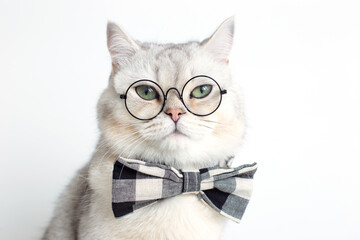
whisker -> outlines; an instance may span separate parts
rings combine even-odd
[[[197,125],[200,126],[205,127],[209,129],[214,129],[214,128],[206,125],[200,124]]]
[[[217,121],[202,119],[199,120],[202,121],[214,123],[224,125],[223,123]]]

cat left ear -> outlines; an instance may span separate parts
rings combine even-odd
[[[128,62],[138,49],[140,49],[139,45],[122,29],[114,23],[108,21],[107,28],[107,43],[110,54],[112,59],[113,69],[114,71],[120,68],[122,63]]]
[[[234,17],[230,17],[222,23],[211,37],[203,41],[201,44],[204,50],[210,52],[214,57],[216,59],[220,62],[226,63],[227,64],[232,47],[234,32]]]

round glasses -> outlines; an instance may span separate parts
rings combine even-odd
[[[227,91],[221,89],[219,84],[211,77],[204,75],[199,75],[187,80],[180,94],[178,89],[173,87],[168,89],[165,94],[161,87],[156,82],[147,79],[143,79],[136,81],[130,85],[125,93],[120,95],[120,98],[125,100],[125,106],[130,115],[139,120],[150,120],[154,118],[163,111],[169,91],[174,90],[177,92],[183,104],[188,111],[197,116],[207,116],[215,112],[220,106],[222,99],[222,95],[227,93]]]

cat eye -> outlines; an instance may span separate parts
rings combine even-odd
[[[196,87],[191,93],[190,98],[203,98],[209,95],[212,89],[212,86],[210,85],[203,85]]]
[[[158,83],[148,79],[137,80],[129,86],[125,93],[120,95],[120,99],[124,99],[126,108],[130,115],[139,120],[151,120],[160,114],[164,108],[168,93],[172,90],[176,91],[185,108],[191,113],[197,116],[207,116],[215,112],[220,106],[222,99],[222,95],[227,93],[227,90],[221,88],[219,84],[211,77],[204,75],[200,75],[193,77],[186,82],[181,91],[174,87],[169,88],[165,93]]]
[[[135,88],[136,90],[136,92],[142,99],[147,100],[153,100],[159,98],[159,95],[157,91],[152,87],[148,85],[140,85]]]

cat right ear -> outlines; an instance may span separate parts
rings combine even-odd
[[[232,46],[234,33],[234,17],[230,17],[222,23],[211,37],[205,40],[201,43],[201,45],[205,51],[207,51],[212,54],[214,58],[220,62],[225,63],[227,64]]]
[[[108,21],[107,28],[107,41],[108,49],[110,53],[112,60],[112,64],[114,72],[120,68],[123,63],[129,62],[131,58],[140,47],[124,30],[114,23]]]

